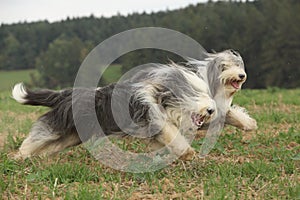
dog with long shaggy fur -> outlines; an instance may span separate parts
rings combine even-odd
[[[162,145],[166,146],[174,154],[186,160],[190,160],[195,153],[181,131],[193,129],[195,131],[203,125],[213,119],[216,109],[215,101],[209,96],[208,85],[194,73],[180,66],[172,65],[155,65],[156,69],[143,80],[136,82],[129,80],[126,82],[118,84],[112,84],[98,89],[80,88],[68,89],[60,91],[46,90],[41,90],[33,91],[28,89],[22,84],[16,84],[12,92],[13,98],[19,102],[26,105],[37,105],[50,107],[50,111],[39,118],[32,128],[28,136],[22,144],[19,150],[19,156],[25,158],[33,155],[48,154],[56,153],[68,147],[77,145],[88,140],[101,131],[106,135],[112,135],[121,132],[132,136],[146,138],[152,138]],[[76,125],[83,125],[87,128],[85,135],[79,135]],[[117,111],[120,124],[117,123],[116,116],[114,116],[113,110]],[[92,111],[96,111],[97,119],[93,120]],[[103,130],[98,130],[96,125],[98,122]],[[129,118],[122,113],[129,112]],[[74,118],[76,118],[76,124]]]
[[[257,129],[257,125],[256,120],[250,117],[247,112],[246,109],[232,104],[233,98],[235,93],[240,90],[247,77],[245,70],[244,63],[242,58],[238,52],[233,50],[226,50],[219,53],[207,54],[207,58],[204,59],[204,61],[199,61],[191,59],[188,63],[192,71],[200,77],[202,77],[209,86],[210,95],[215,101],[219,110],[219,115],[224,114],[225,118],[225,123],[246,131],[249,131]]]
[[[98,89],[76,88],[59,91],[47,90],[30,91],[21,84],[17,84],[13,90],[13,97],[19,102],[26,105],[38,105],[50,107],[51,110],[39,118],[32,128],[29,134],[20,147],[20,156],[24,158],[34,155],[56,153],[68,147],[77,145],[86,141],[99,131],[94,124],[99,123],[105,135],[111,135],[121,132],[130,133],[128,135],[145,138],[152,138],[162,145],[167,146],[171,152],[187,160],[191,159],[195,153],[182,133],[188,129],[206,129],[210,122],[221,123],[223,118],[225,123],[232,125],[244,130],[253,130],[257,128],[256,121],[248,115],[245,109],[237,106],[231,106],[234,94],[240,89],[247,77],[242,58],[236,51],[227,50],[219,53],[208,54],[204,60],[200,61],[190,59],[186,67],[174,64],[166,65],[154,65],[140,71],[121,84],[112,84]],[[89,127],[84,136],[78,134],[73,116],[80,118],[76,120]],[[121,127],[115,120],[112,108],[119,111],[122,123]],[[97,120],[90,120],[92,111],[96,111]],[[127,106],[129,110],[130,120],[121,114],[127,112]],[[75,112],[72,108],[72,103],[77,105]],[[112,105],[112,99],[117,100],[116,104]],[[137,126],[132,127],[131,119]]]
[[[235,93],[241,90],[243,83],[247,80],[247,75],[245,71],[244,63],[242,58],[238,52],[233,50],[226,50],[218,53],[206,53],[206,57],[202,60],[188,59],[188,63],[186,65],[186,69],[192,73],[197,75],[197,77],[204,81],[208,87],[207,93],[216,103],[219,111],[218,115],[225,115],[217,118],[223,120],[223,117],[225,123],[246,131],[249,131],[257,129],[257,125],[256,120],[250,117],[247,112],[246,109],[232,104]],[[141,70],[129,79],[134,82],[143,81],[147,80],[149,76],[154,76],[158,79],[164,79],[165,74],[161,72],[164,68],[160,69],[154,68],[146,68],[145,70]],[[194,75],[189,78],[193,84],[198,84],[196,80],[193,82]],[[207,124],[200,129],[204,129],[208,127]]]

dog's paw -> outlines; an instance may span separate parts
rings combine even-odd
[[[244,124],[243,130],[248,131],[258,130],[256,129],[258,128],[256,120],[252,118],[251,117],[245,125]]]
[[[180,157],[181,160],[188,161],[192,160],[195,156],[196,154],[195,150],[193,148],[189,147]]]

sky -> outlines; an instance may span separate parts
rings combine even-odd
[[[118,13],[125,15],[135,12],[140,13],[144,11],[148,13],[155,12],[168,9],[171,10],[185,7],[191,4],[196,4],[200,2],[205,2],[208,0],[0,0],[0,24],[8,24],[22,22],[30,22],[42,20],[47,20],[50,22],[59,21],[67,18],[89,16],[92,14],[97,17],[103,16],[108,17],[115,15]]]

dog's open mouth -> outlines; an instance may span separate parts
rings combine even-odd
[[[240,89],[240,86],[243,81],[241,80],[233,80],[229,82],[232,87],[236,89]]]
[[[199,128],[204,124],[205,120],[205,116],[203,116],[199,114],[193,112],[191,116],[193,124]]]

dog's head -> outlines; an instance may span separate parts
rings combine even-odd
[[[199,128],[201,128],[203,125],[208,123],[212,121],[216,115],[217,111],[216,104],[214,100],[209,97],[209,95],[205,94],[203,94],[203,95],[197,102],[195,107],[191,113],[191,118],[193,125],[194,125]],[[192,104],[189,105],[192,106]]]
[[[239,53],[233,50],[225,50],[225,51],[213,54],[208,54],[207,62],[208,60],[207,69],[207,75],[209,86],[211,90],[213,97],[217,93],[220,88],[220,86],[223,87],[227,96],[231,96],[237,91],[241,89],[242,84],[246,81],[247,75],[245,71],[244,64],[242,58]]]
[[[219,65],[217,66],[220,74],[219,78],[221,82],[224,86],[226,91],[229,91],[234,92],[241,89],[242,84],[246,81],[247,75],[245,71],[244,64],[242,59],[239,53],[233,50],[227,50],[220,53],[219,54]]]

